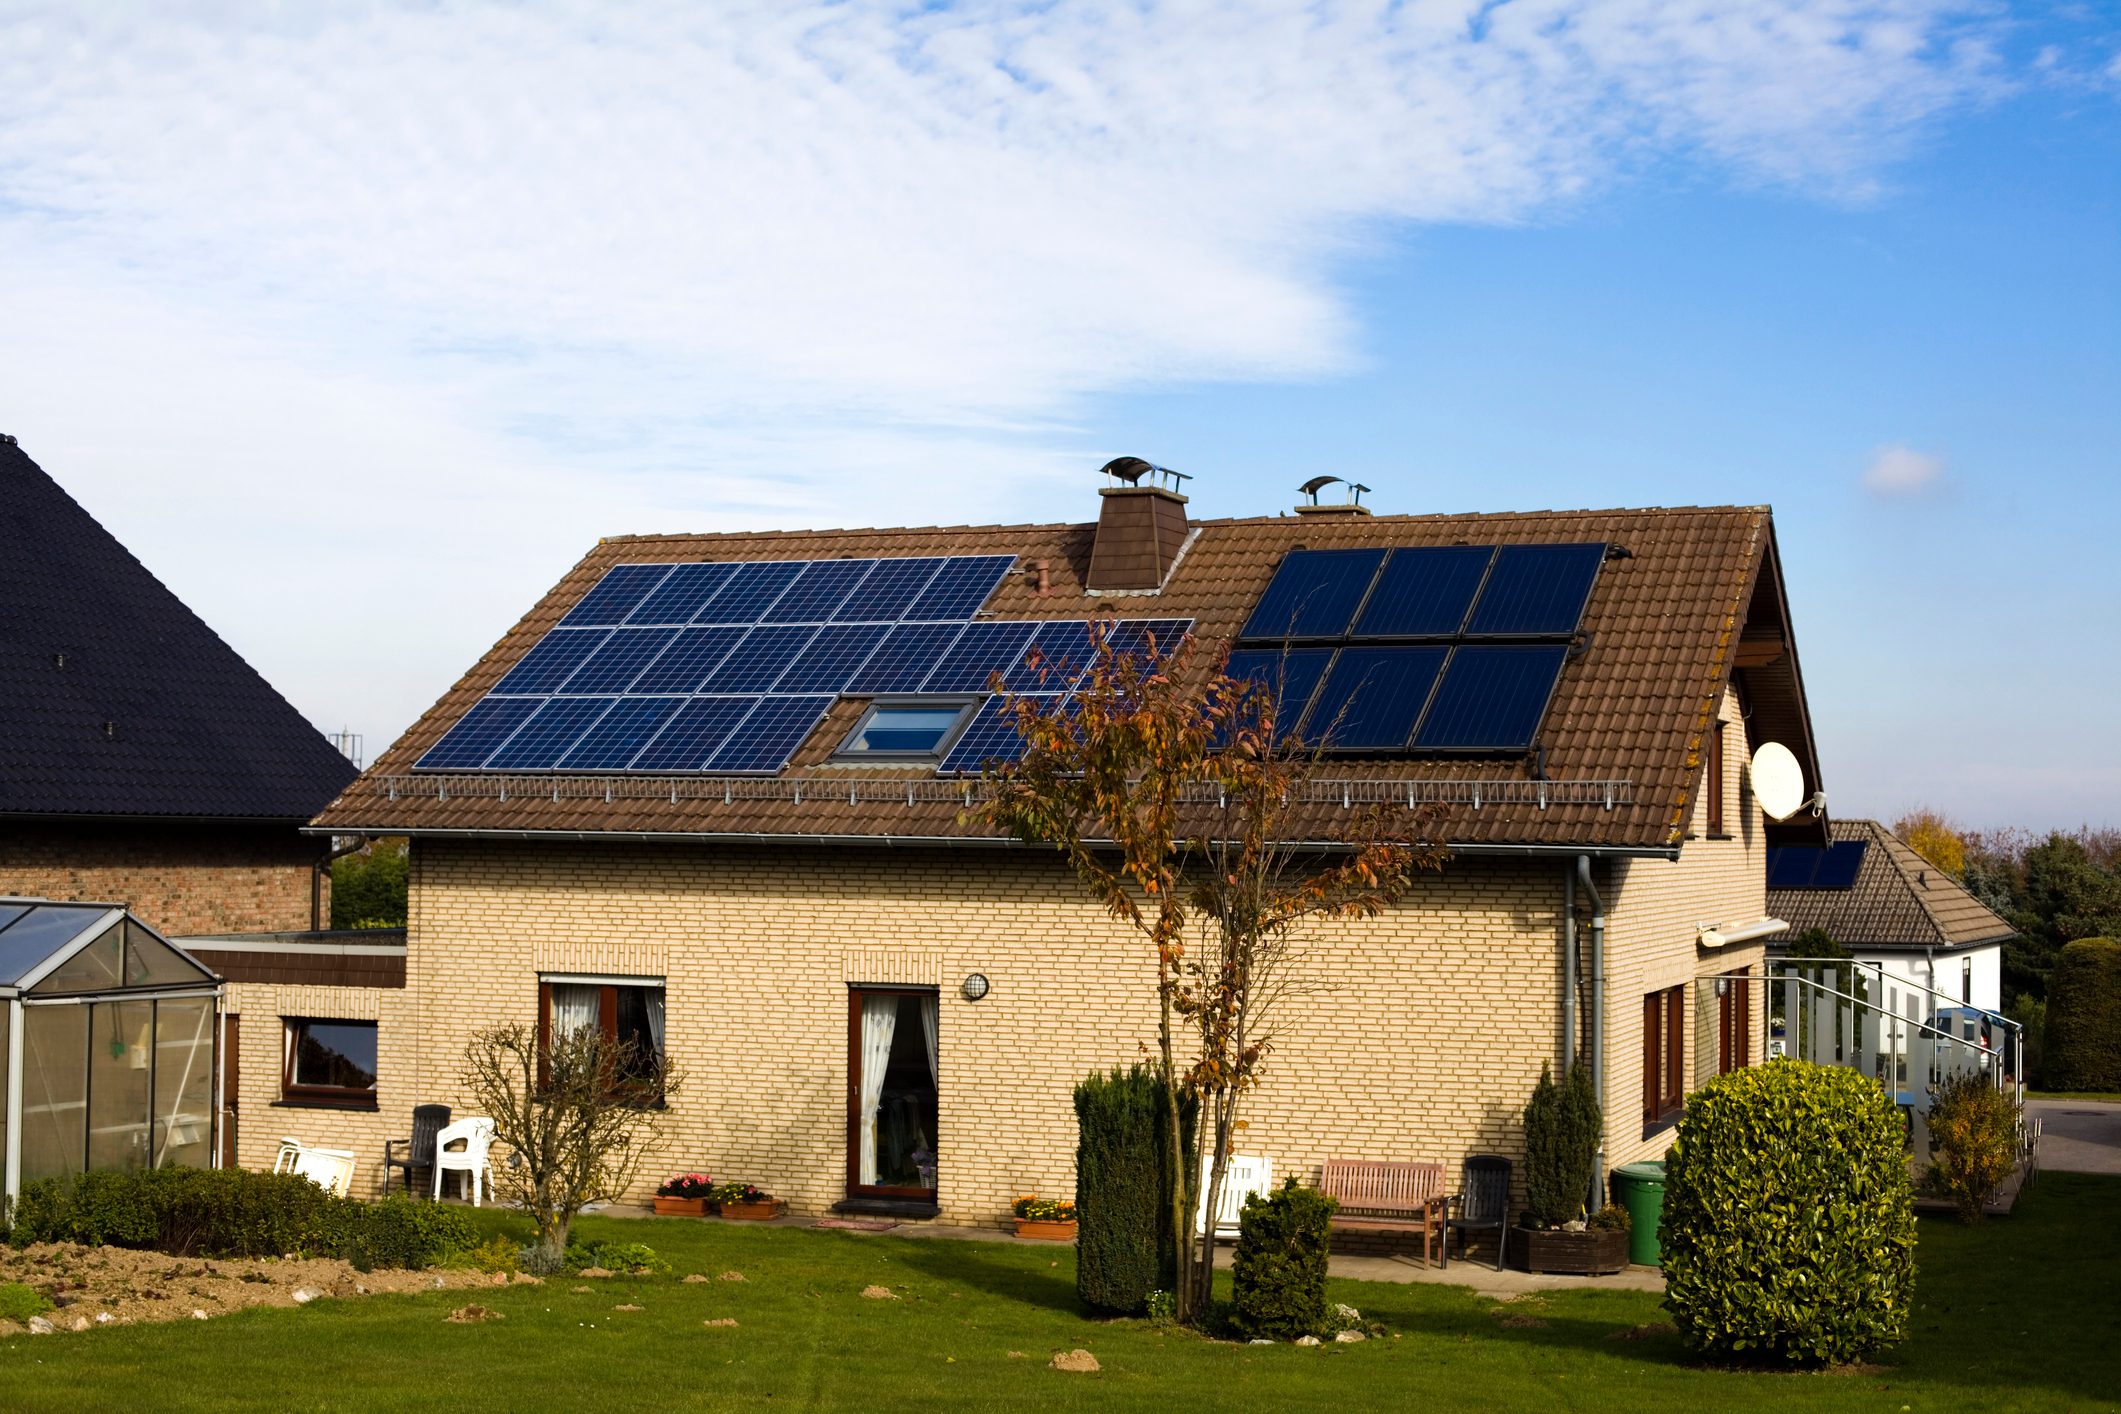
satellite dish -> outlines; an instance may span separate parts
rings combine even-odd
[[[1765,815],[1777,821],[1786,819],[1804,807],[1807,802],[1803,786],[1803,772],[1797,760],[1787,747],[1775,742],[1766,742],[1756,749],[1751,759],[1751,775],[1753,791]]]

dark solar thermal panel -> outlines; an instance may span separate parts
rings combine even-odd
[[[1387,552],[1381,549],[1327,550],[1290,550],[1244,627],[1243,637],[1266,639],[1337,637],[1345,633]]]
[[[723,588],[736,573],[738,565],[726,562],[685,564],[674,567],[669,576],[632,611],[627,620],[631,624],[684,625],[690,623],[702,605]]]
[[[805,566],[799,562],[776,561],[741,564],[726,585],[701,607],[693,621],[700,624],[752,624],[758,622],[802,572]]]
[[[622,622],[671,571],[669,565],[618,565],[607,571],[561,621],[568,626],[612,625]]]
[[[1114,658],[1136,656],[1160,662],[1176,651],[1191,628],[1195,620],[1187,619],[1139,619],[1121,620],[1112,626],[1108,639]]]
[[[1392,550],[1372,592],[1353,627],[1354,637],[1429,637],[1457,635],[1495,552],[1492,547],[1451,546],[1443,547],[1399,548]]]
[[[1557,645],[1463,645],[1455,649],[1436,691],[1434,701],[1415,738],[1415,748],[1442,751],[1523,751],[1531,745],[1566,656],[1567,648]]]
[[[728,737],[707,764],[708,770],[722,772],[778,772],[826,713],[834,699],[829,694],[762,698],[759,704]]]
[[[837,621],[860,622],[895,622],[906,617],[906,611],[919,596],[946,561],[943,557],[907,557],[877,560],[833,616]]]
[[[762,621],[780,623],[820,623],[832,619],[873,563],[867,560],[815,561],[807,565],[784,593],[762,617]]]
[[[1770,846],[1767,852],[1767,870],[1766,887],[1770,889],[1794,889],[1809,888],[1825,849],[1817,846]]]
[[[744,638],[748,630],[735,626],[684,629],[634,682],[630,691],[637,694],[692,693],[724,661],[732,648]]]
[[[553,691],[607,640],[611,630],[602,628],[579,630],[556,628],[548,633],[519,660],[492,690],[496,695],[543,694]]]
[[[420,769],[475,769],[543,705],[542,699],[487,697],[476,704],[432,747],[415,764]]]
[[[685,704],[686,698],[667,697],[629,697],[621,699],[558,760],[558,770],[619,770],[625,768],[655,734]]]
[[[628,628],[615,629],[608,640],[575,671],[557,691],[578,695],[600,693],[625,693],[647,664],[661,653],[680,632],[675,628]]]
[[[630,768],[635,771],[664,771],[683,772],[700,771],[761,699],[755,696],[716,696],[691,698],[632,761]]]
[[[1825,849],[1810,884],[1811,888],[1823,890],[1846,890],[1853,887],[1866,854],[1868,841],[1842,841],[1830,844]]]
[[[881,642],[887,631],[883,625],[861,624],[826,625],[788,667],[786,671],[772,686],[776,693],[838,692]]]
[[[486,761],[488,770],[549,770],[614,702],[610,697],[549,698],[533,717]]]
[[[955,623],[941,624],[904,624],[892,629],[868,660],[849,678],[842,691],[855,696],[917,692],[966,626]]]
[[[961,620],[970,618],[986,601],[1014,560],[1015,556],[952,557],[946,562],[909,607],[904,617],[909,620]]]
[[[969,623],[922,686],[929,692],[969,692],[986,690],[992,674],[1006,671],[1017,663],[1037,626],[1031,622],[985,622]]]
[[[816,627],[805,625],[762,625],[751,630],[704,682],[700,690],[710,693],[763,692],[785,671],[790,663],[819,631]]]
[[[1273,734],[1278,741],[1289,736],[1300,728],[1304,711],[1333,656],[1333,650],[1324,648],[1296,648],[1288,649],[1242,649],[1230,653],[1224,673],[1231,678],[1252,681],[1274,695]]]
[[[1408,744],[1449,650],[1440,646],[1351,647],[1340,650],[1303,726],[1304,740],[1335,750],[1401,750]]]
[[[1500,548],[1466,630],[1469,635],[1572,635],[1578,627],[1606,550],[1603,544],[1509,545]]]

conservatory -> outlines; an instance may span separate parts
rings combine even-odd
[[[217,1015],[223,990],[219,978],[119,906],[0,898],[0,1154],[4,1153],[4,1193],[12,1200],[26,1182],[94,1169],[133,1169],[157,1166],[210,1166],[214,1160]]]

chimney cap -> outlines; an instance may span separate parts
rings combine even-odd
[[[1354,482],[1343,482],[1342,478],[1330,475],[1320,475],[1312,478],[1301,485],[1299,491],[1310,498],[1309,504],[1316,506],[1321,504],[1319,497],[1325,486],[1340,483],[1348,486],[1350,495],[1347,505],[1359,505],[1361,494],[1372,489],[1366,485]]]
[[[1102,474],[1131,486],[1137,486],[1145,476],[1162,482],[1163,489],[1176,492],[1179,483],[1192,478],[1188,474],[1180,473],[1172,469],[1155,465],[1135,456],[1120,456],[1109,461],[1099,470]]]

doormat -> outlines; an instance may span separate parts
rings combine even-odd
[[[881,1232],[891,1230],[902,1224],[888,1220],[862,1220],[831,1218],[817,1220],[815,1227],[868,1232]]]

